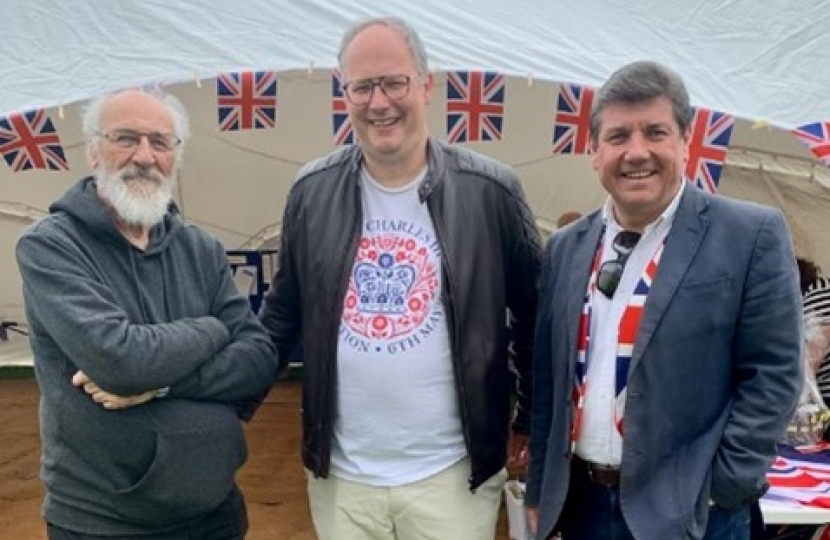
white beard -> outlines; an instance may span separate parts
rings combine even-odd
[[[99,195],[111,205],[118,217],[128,224],[140,226],[148,230],[161,221],[167,212],[176,184],[176,173],[166,178],[155,166],[147,168],[140,167],[134,164],[130,164],[112,174],[105,166],[98,167],[95,173]]]

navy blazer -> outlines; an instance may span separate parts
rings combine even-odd
[[[728,509],[760,498],[766,488],[765,474],[776,454],[776,446],[797,404],[802,382],[802,320],[800,290],[792,245],[782,213],[771,208],[710,195],[688,185],[683,194],[643,314],[629,370],[620,487],[622,512],[631,531],[638,540],[701,539],[706,529],[709,499]],[[540,510],[538,538],[547,538],[554,530],[566,496],[569,481],[574,372],[578,326],[592,262],[604,224],[599,209],[552,236],[546,247],[537,321],[531,440],[526,503]]]

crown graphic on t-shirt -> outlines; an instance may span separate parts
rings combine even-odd
[[[355,265],[354,278],[358,299],[357,310],[364,312],[398,314],[406,311],[409,292],[416,278],[416,270],[409,264],[396,264],[392,255],[388,253],[381,253],[376,263],[362,262]]]

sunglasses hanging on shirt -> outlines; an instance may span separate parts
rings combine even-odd
[[[601,265],[598,273],[596,286],[608,299],[613,298],[618,286],[627,261],[631,253],[641,237],[641,233],[626,230],[622,230],[615,237],[612,244],[612,247],[617,255],[616,259],[606,261]]]

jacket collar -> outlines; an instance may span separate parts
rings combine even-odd
[[[635,368],[652,338],[659,323],[687,273],[701,246],[709,225],[709,218],[706,212],[709,205],[709,196],[696,187],[687,186],[682,197],[671,229],[667,237],[657,276],[648,296],[639,331],[632,355],[631,370]]]
[[[569,343],[575,344],[572,348],[575,354],[579,322],[585,299],[585,294],[590,276],[592,264],[603,229],[602,211],[598,209],[588,215],[587,219],[578,221],[572,225],[575,229],[576,238],[572,262],[569,266],[573,270],[568,278],[566,285],[569,292],[567,310],[567,334],[570,338]]]
[[[441,183],[444,179],[446,167],[446,159],[443,144],[430,136],[427,141],[427,164],[428,170],[418,189],[419,198],[421,202],[425,201],[439,183]],[[360,170],[364,157],[361,146],[354,144],[352,153],[348,158],[348,171],[351,178],[359,178]]]
[[[445,172],[445,154],[441,143],[430,137],[427,141],[427,158],[428,170],[418,190],[420,202],[424,202],[438,184],[444,180]]]

